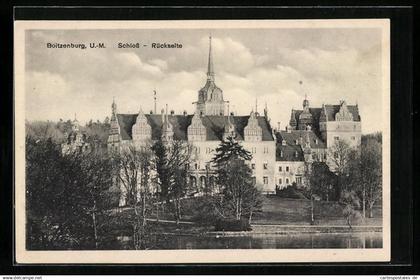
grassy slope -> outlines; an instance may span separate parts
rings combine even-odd
[[[252,224],[287,225],[310,225],[310,200],[304,199],[297,199],[283,198],[271,195],[269,196],[264,196],[262,211],[254,213]],[[315,201],[315,224],[320,225],[347,225],[343,217],[341,207],[335,202]],[[182,221],[193,221],[193,216],[197,206],[194,202],[202,198],[190,198],[183,201],[182,212],[183,212]],[[378,204],[374,209],[374,218],[370,219],[366,219],[365,225],[381,225],[382,215],[381,206]],[[173,210],[165,207],[165,212],[159,214],[160,219],[174,220]],[[355,219],[353,222],[354,226],[362,223],[361,219]],[[156,218],[155,208],[152,212],[149,218]],[[123,216],[130,212],[130,210],[124,212]]]
[[[253,220],[253,224],[289,224],[304,225],[309,224],[310,218],[310,200],[302,199],[294,199],[282,198],[274,196],[265,196],[261,212],[255,213]],[[314,213],[315,217],[315,223],[322,225],[345,225],[346,223],[341,214],[341,207],[334,202],[319,201],[315,201]],[[381,208],[379,205],[374,208],[374,218],[370,219],[366,219],[366,225],[381,225],[382,214],[381,212]],[[360,218],[359,221],[355,220],[353,224],[361,224]]]

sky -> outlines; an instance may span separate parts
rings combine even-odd
[[[382,122],[381,29],[356,28],[282,29],[189,29],[78,30],[26,30],[25,67],[26,120],[46,120],[73,119],[75,114],[81,123],[93,120],[102,120],[111,115],[111,104],[114,97],[120,113],[137,113],[141,107],[145,113],[153,109],[153,89],[157,92],[157,112],[166,105],[178,115],[185,110],[191,114],[195,111],[192,103],[198,99],[198,91],[206,82],[209,34],[211,34],[216,84],[223,90],[224,99],[230,101],[230,110],[237,115],[249,115],[258,99],[258,111],[262,113],[266,103],[273,128],[279,123],[283,129],[289,122],[291,109],[301,109],[303,100],[306,94],[311,107],[319,107],[323,104],[337,104],[341,100],[346,100],[349,105],[358,104],[362,121],[362,133],[378,131]],[[105,49],[61,49],[47,48],[46,43],[105,43]],[[149,46],[153,43],[182,43],[182,49],[154,49]],[[119,42],[123,43],[138,42],[149,45],[140,49],[116,48]]]

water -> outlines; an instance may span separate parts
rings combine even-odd
[[[367,232],[359,233],[319,233],[287,234],[282,235],[276,234],[271,234],[260,235],[219,237],[211,236],[165,235],[159,235],[153,236],[150,240],[150,249],[301,249],[324,248],[382,248],[382,232]],[[119,238],[118,244],[120,245],[120,249],[131,249],[132,242],[130,237],[125,236]]]

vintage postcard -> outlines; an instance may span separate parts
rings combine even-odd
[[[349,262],[390,261],[390,25],[387,19],[359,19],[355,20],[261,20],[181,21],[15,21],[15,96],[15,242],[17,263],[220,263]]]

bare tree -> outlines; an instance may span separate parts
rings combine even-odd
[[[373,218],[373,205],[382,197],[382,148],[380,142],[373,138],[364,140],[361,146],[361,151],[360,155],[357,159],[358,168],[352,177],[353,181],[358,182],[359,186],[358,191],[361,200],[363,217],[366,218],[366,211],[369,210],[369,218]]]
[[[170,179],[169,181],[170,185],[169,190],[169,196],[173,203],[176,222],[178,224],[181,218],[181,206],[182,200],[187,193],[188,189],[188,167],[190,163],[191,157],[191,147],[187,143],[180,141],[173,141],[167,144],[168,152],[168,166]]]
[[[152,166],[152,155],[148,146],[137,147],[133,145],[129,145],[122,148],[118,156],[119,168],[118,177],[119,181],[124,189],[122,194],[125,198],[125,204],[133,208],[134,214],[132,223],[133,227],[133,235],[134,247],[137,249],[145,249],[147,246],[146,241],[146,229],[147,217],[152,206],[151,174]]]
[[[329,164],[331,169],[337,176],[337,183],[336,187],[337,195],[338,200],[341,196],[341,192],[345,185],[348,180],[350,170],[351,162],[354,161],[358,154],[358,151],[354,149],[349,145],[347,141],[343,140],[337,140],[332,147],[329,148],[328,151]]]

